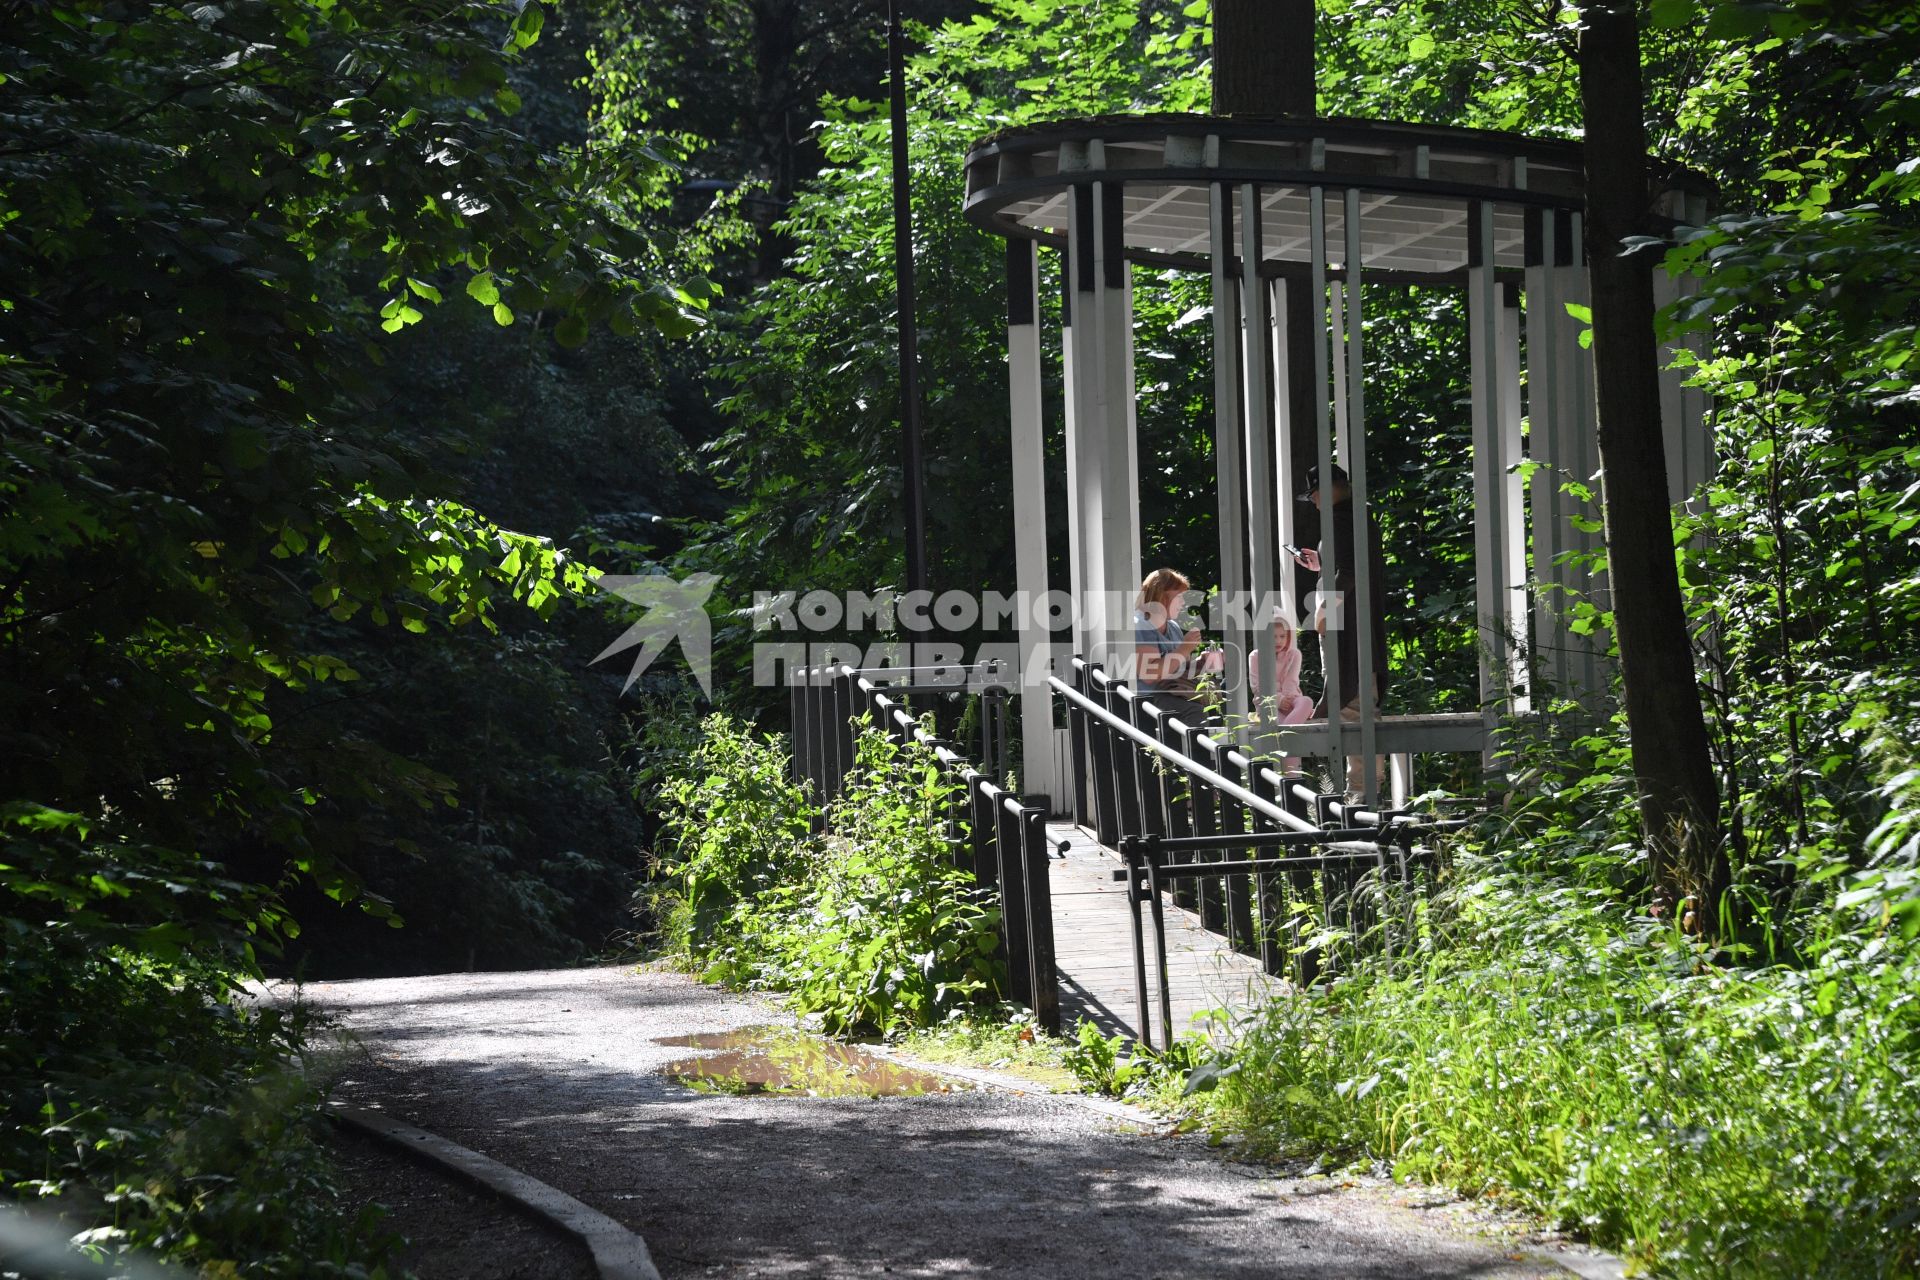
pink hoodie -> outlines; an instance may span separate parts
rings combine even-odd
[[[1304,696],[1299,682],[1302,665],[1302,656],[1297,644],[1290,644],[1286,649],[1275,653],[1275,670],[1279,701],[1283,706]],[[1249,654],[1249,687],[1257,692],[1259,688],[1259,654]]]

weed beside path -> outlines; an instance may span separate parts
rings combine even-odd
[[[881,1099],[743,1096],[688,1089],[659,1073],[688,1049],[653,1042],[780,1021],[765,1001],[704,986],[674,972],[609,968],[316,984],[306,996],[338,1014],[353,1038],[336,1063],[336,1097],[389,1111],[549,1182],[642,1233],[666,1276],[743,1274],[1107,1276],[1113,1274],[1228,1277],[1535,1277],[1564,1274],[1549,1261],[1444,1229],[1444,1215],[1405,1207],[1381,1190],[1229,1163],[1199,1141],[1141,1132],[1071,1098],[987,1088]]]

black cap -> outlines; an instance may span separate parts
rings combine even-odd
[[[1313,495],[1320,487],[1319,468],[1315,465],[1307,470],[1305,488],[1297,495],[1301,501],[1310,501]],[[1350,479],[1347,472],[1336,464],[1331,467],[1331,476],[1335,485],[1350,485]]]

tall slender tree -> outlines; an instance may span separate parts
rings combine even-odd
[[[1719,803],[1677,572],[1660,411],[1651,249],[1628,247],[1628,238],[1649,235],[1651,205],[1642,83],[1639,23],[1632,0],[1610,0],[1581,8],[1580,83],[1584,121],[1592,315],[1605,531],[1615,628],[1621,657],[1630,739],[1641,814],[1656,892],[1669,906],[1693,899],[1704,931],[1717,925],[1717,908],[1730,877],[1719,831]]]

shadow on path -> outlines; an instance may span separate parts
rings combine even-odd
[[[653,1040],[773,1021],[768,1007],[667,973],[588,969],[559,982],[546,975],[477,975],[327,984],[308,996],[339,1011],[365,1050],[342,1057],[338,1095],[362,1105],[375,1105],[551,1183],[641,1232],[665,1275],[930,1275],[1299,1277],[1413,1280],[1564,1275],[1548,1262],[1516,1261],[1489,1245],[1443,1233],[1379,1195],[1324,1194],[1326,1183],[1299,1185],[1259,1167],[1231,1165],[1195,1141],[1122,1132],[1104,1115],[1047,1095],[977,1090],[903,1098],[730,1097],[696,1092],[662,1078],[658,1068],[688,1050],[651,1044]],[[416,1001],[394,984],[424,984]]]

